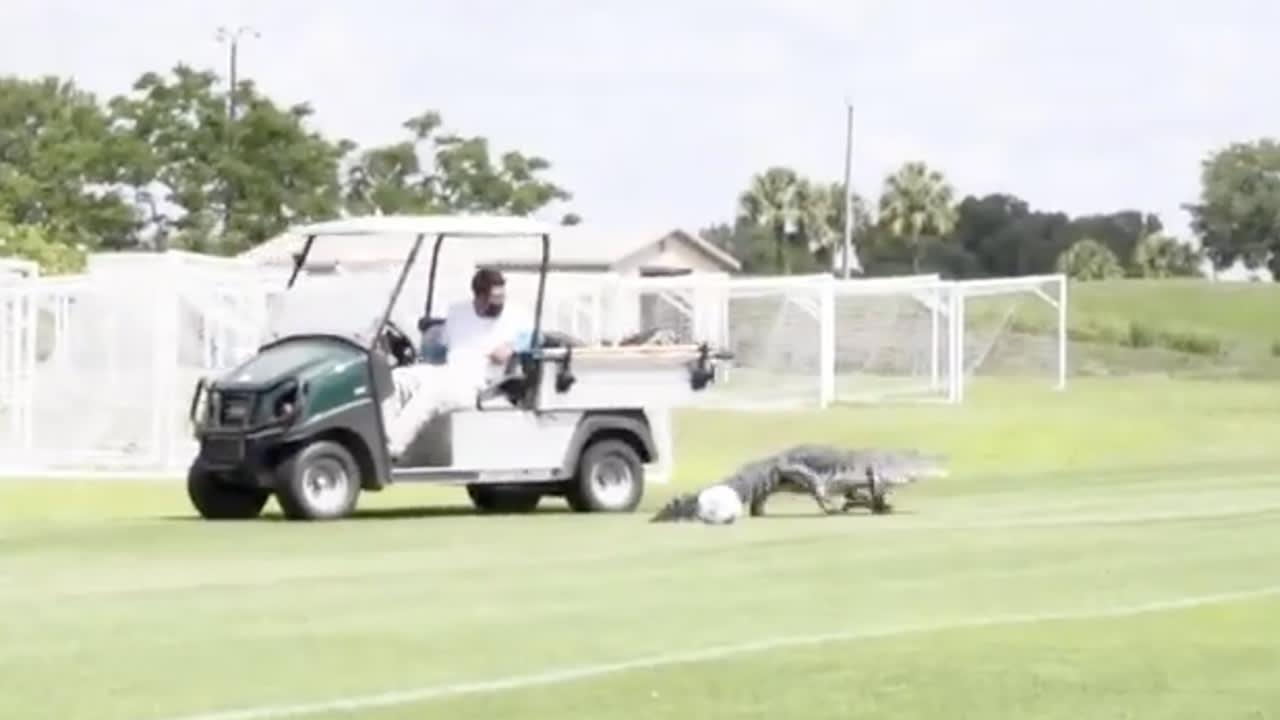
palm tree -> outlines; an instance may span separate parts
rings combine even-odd
[[[824,221],[825,210],[821,194],[810,182],[802,178],[792,168],[772,167],[752,178],[748,187],[740,196],[738,202],[738,216],[760,227],[768,228],[774,237],[776,266],[785,274],[791,274],[791,264],[788,245],[804,244],[810,252],[829,240]]]
[[[908,162],[886,179],[879,206],[880,220],[893,235],[904,240],[912,254],[912,268],[918,273],[922,252],[921,238],[927,235],[941,237],[952,231],[957,219],[953,189],[942,174],[921,162]]]
[[[1123,269],[1119,261],[1110,248],[1094,239],[1086,237],[1078,240],[1060,254],[1055,264],[1055,270],[1075,280],[1087,281],[1117,278],[1123,276]]]
[[[843,239],[845,215],[845,189],[843,183],[833,182],[818,187],[819,203],[817,207],[821,211],[825,233],[819,242],[810,248],[812,252],[825,254],[828,261],[833,262],[838,256]],[[874,223],[871,213],[864,198],[855,192],[850,198],[853,222],[852,233],[855,256],[859,242],[867,239],[869,229]]]

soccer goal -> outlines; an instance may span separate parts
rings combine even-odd
[[[1066,281],[1060,275],[949,282],[934,275],[842,280],[830,276],[746,277],[704,272],[672,277],[629,277],[611,273],[554,274],[548,279],[545,327],[573,334],[585,342],[705,342],[733,353],[714,384],[695,401],[704,406],[738,409],[817,408],[846,403],[963,402],[968,384],[991,378],[1021,378],[1061,388],[1066,383]],[[268,333],[271,296],[282,280],[244,262],[174,253],[142,253],[95,257],[87,274],[41,278],[11,264],[0,281],[0,473],[166,474],[184,466],[194,451],[186,414],[195,379],[230,369],[254,352]],[[421,298],[411,298],[403,309],[407,328],[421,311]],[[533,292],[534,282],[515,273],[510,292]],[[362,272],[374,284],[387,284],[377,268]],[[444,294],[466,296],[462,281]]]
[[[612,308],[628,310],[610,324],[618,335],[641,327],[666,329],[677,342],[709,342],[734,354],[712,389],[701,395],[700,404],[745,409],[828,406],[834,403],[873,403],[911,401],[960,402],[966,382],[976,375],[1042,377],[1060,388],[1066,382],[1065,279],[1059,275],[948,282],[935,275],[840,280],[827,275],[779,277],[731,277],[717,274],[616,280],[626,301],[613,300]]]
[[[72,472],[143,474],[181,466],[194,451],[185,415],[191,392],[200,375],[231,367],[253,353],[263,336],[265,294],[258,278],[230,260],[224,265],[178,254],[131,253],[97,260],[102,264],[81,275],[39,278],[0,287],[0,442],[0,468],[12,474]]]
[[[955,403],[963,401],[966,389],[974,379],[997,378],[1035,382],[1048,380],[1055,389],[1066,388],[1068,368],[1068,347],[1067,326],[1068,292],[1066,276],[1056,274],[962,281],[954,284],[954,305],[958,320],[954,326],[953,351],[959,359],[953,370],[960,376],[950,400]]]

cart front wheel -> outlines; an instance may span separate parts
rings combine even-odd
[[[361,488],[358,466],[351,454],[343,445],[333,441],[319,440],[307,444],[296,451],[277,466],[277,501],[285,517],[292,520],[325,520],[345,517],[353,511]]]
[[[266,489],[227,482],[222,475],[196,464],[189,469],[187,480],[187,489],[190,502],[202,518],[213,520],[245,520],[255,518],[259,516],[270,494]]]

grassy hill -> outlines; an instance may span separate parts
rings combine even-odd
[[[1267,346],[1280,339],[1280,283],[1215,283],[1197,280],[1118,280],[1113,281],[1072,284],[1069,289],[1070,316],[1074,322],[1109,324],[1138,321],[1162,328],[1196,331],[1215,335],[1229,342],[1266,342]]]
[[[1131,371],[1183,371],[1204,374],[1280,377],[1280,283],[1220,283],[1180,280],[1124,280],[1072,283],[1068,290],[1068,332],[1072,345],[1073,371],[1088,374],[1108,374]],[[1044,336],[1055,328],[1054,312],[1043,302],[1022,301],[1006,328],[1013,336]],[[970,322],[979,326],[999,319],[980,308],[970,314]]]

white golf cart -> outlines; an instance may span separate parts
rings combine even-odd
[[[483,216],[378,216],[344,219],[304,226],[295,232],[303,238],[281,303],[285,311],[308,318],[307,329],[285,329],[244,363],[214,381],[197,384],[190,413],[201,448],[188,473],[189,499],[206,519],[256,517],[272,493],[289,519],[331,519],[351,513],[361,490],[377,491],[400,481],[465,485],[472,502],[484,511],[531,512],[544,495],[563,496],[576,511],[630,512],[643,496],[645,464],[659,459],[647,408],[678,406],[712,382],[717,354],[705,345],[574,347],[555,342],[542,328],[552,227],[526,218]],[[435,417],[394,464],[388,453],[382,403],[393,392],[392,367],[419,361],[414,340],[393,317],[423,250],[430,247],[423,314],[416,324],[422,332],[444,321],[434,315],[441,254],[446,238],[465,243],[518,239],[542,243],[530,349],[515,354],[504,376],[477,395],[474,406]],[[336,304],[313,303],[299,287],[325,288],[325,280],[300,279],[316,249],[328,242],[373,245],[393,236],[410,239],[402,265],[375,312],[346,296]]]

